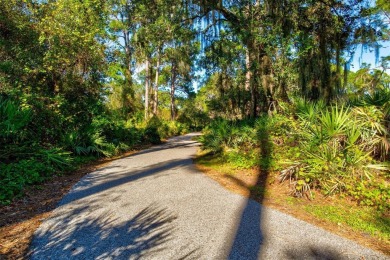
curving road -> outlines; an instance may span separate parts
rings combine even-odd
[[[191,161],[199,145],[191,139],[195,134],[184,136],[172,138],[167,143],[115,161],[106,167],[91,173],[84,177],[63,199],[50,218],[44,221],[35,234],[31,247],[30,259],[196,259],[389,259],[388,257],[278,211],[263,207],[256,202],[230,192],[195,169]]]

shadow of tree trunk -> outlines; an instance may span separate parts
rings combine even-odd
[[[248,199],[242,213],[235,236],[233,240],[228,259],[258,259],[260,256],[261,246],[264,241],[264,234],[261,227],[262,212],[262,208],[257,202],[262,203],[264,199],[266,190],[266,186],[272,161],[272,143],[269,134],[269,119],[267,115],[264,115],[256,121],[258,144],[259,142],[260,149],[258,161],[260,168],[258,172],[256,183],[250,190],[250,199]]]

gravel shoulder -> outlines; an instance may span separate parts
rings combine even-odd
[[[191,139],[196,133],[169,139],[167,143],[112,162],[105,167],[90,173],[80,180],[63,199],[50,217],[44,221],[35,233],[30,249],[29,259],[217,259],[390,259],[383,254],[361,246],[352,241],[337,236],[317,227],[275,210],[264,207],[252,200],[228,191],[196,169],[192,162],[199,144]]]

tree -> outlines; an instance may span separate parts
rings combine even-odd
[[[122,110],[122,116],[125,116],[136,111],[138,107],[135,95],[136,91],[133,81],[134,63],[134,55],[135,49],[133,39],[136,26],[135,14],[136,10],[136,2],[128,0],[113,0],[109,2],[110,7],[108,18],[108,38],[109,40],[107,45],[108,49],[107,54],[110,68],[108,75],[108,84],[110,87],[112,94],[113,102],[117,103],[117,109]]]

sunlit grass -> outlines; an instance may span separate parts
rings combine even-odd
[[[199,152],[196,159],[195,158],[196,163],[210,168],[214,170],[224,172],[224,174],[234,174],[236,168],[233,164],[228,162],[223,158],[221,156],[212,154],[208,151],[202,151],[200,152]]]
[[[317,205],[308,203],[304,208],[307,212],[314,215],[319,218],[330,221],[335,224],[343,226],[346,225],[357,231],[370,235],[374,236],[380,239],[390,241],[390,217],[385,217],[379,213],[372,207],[354,206],[356,207],[346,204],[340,204],[340,202],[337,206],[331,205]]]

